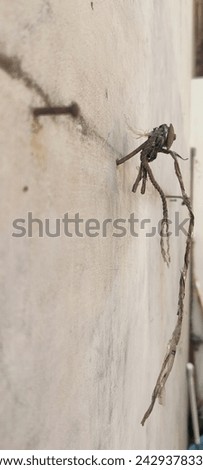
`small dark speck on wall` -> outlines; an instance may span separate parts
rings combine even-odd
[[[29,186],[24,186],[23,188],[23,192],[27,192],[29,188],[27,187]]]
[[[94,6],[93,2],[91,2],[91,6],[92,10],[94,10]]]
[[[108,99],[108,89],[106,89],[105,92],[106,99]]]

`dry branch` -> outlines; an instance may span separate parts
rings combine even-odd
[[[170,153],[174,161],[174,166],[176,175],[178,179],[182,194],[184,204],[186,205],[189,213],[190,219],[187,235],[185,252],[184,259],[184,264],[180,275],[179,284],[178,307],[177,316],[178,314],[176,325],[171,338],[168,344],[167,352],[165,357],[154,389],[152,394],[151,403],[144,415],[141,424],[143,425],[152,412],[156,399],[160,397],[163,389],[172,369],[175,357],[177,346],[179,342],[181,334],[184,309],[185,285],[188,270],[189,262],[190,251],[192,240],[192,235],[194,224],[194,216],[191,205],[190,200],[186,193],[180,168],[177,159],[176,153],[171,151],[167,151],[163,153]]]
[[[179,183],[182,195],[183,202],[186,206],[188,210],[190,219],[187,235],[183,267],[180,276],[179,283],[178,306],[177,315],[178,315],[176,324],[170,340],[167,346],[167,351],[158,377],[152,394],[150,406],[145,413],[141,422],[142,426],[152,412],[156,399],[161,398],[164,387],[172,369],[176,353],[177,346],[179,342],[181,334],[184,311],[185,283],[187,276],[194,223],[194,217],[190,200],[186,193],[180,168],[176,157],[186,160],[176,153],[170,150],[172,144],[176,137],[174,130],[173,125],[168,126],[164,123],[158,127],[153,129],[148,135],[147,141],[125,157],[117,161],[117,166],[128,160],[141,151],[140,159],[141,163],[137,177],[131,191],[135,193],[141,180],[142,180],[141,193],[145,193],[147,178],[148,177],[154,187],[158,192],[162,201],[162,207],[163,215],[161,223],[160,242],[163,259],[169,264],[170,259],[169,250],[169,227],[167,201],[164,192],[156,180],[149,164],[156,158],[159,152],[171,155],[174,161],[174,165],[175,173]],[[167,245],[165,250],[164,243],[164,239],[165,235]]]

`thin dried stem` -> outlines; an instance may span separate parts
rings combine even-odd
[[[174,152],[170,151],[164,151],[164,153],[169,153],[174,160],[175,173],[178,179],[184,203],[187,207],[189,213],[190,219],[187,235],[185,252],[184,259],[184,264],[180,276],[179,283],[178,306],[177,314],[178,316],[175,328],[172,334],[172,336],[168,344],[168,349],[161,368],[155,387],[153,391],[150,405],[143,417],[141,424],[144,425],[145,421],[150,415],[153,409],[156,399],[161,396],[163,389],[172,369],[175,357],[177,346],[179,342],[181,334],[184,309],[185,285],[188,269],[189,264],[190,252],[192,240],[192,235],[194,224],[194,215],[192,209],[190,200],[186,193],[180,168],[177,159],[178,155]]]
[[[168,267],[170,262],[169,245],[169,229],[168,212],[167,201],[164,193],[162,189],[155,179],[155,178],[152,171],[147,159],[147,155],[143,152],[143,156],[141,156],[142,162],[142,164],[145,170],[148,175],[151,182],[154,187],[158,192],[161,198],[162,202],[163,213],[163,217],[161,222],[160,239],[161,252],[164,260],[167,263]],[[167,246],[165,250],[164,243],[164,237],[166,237],[166,244]]]
[[[134,192],[135,193],[139,184],[139,183],[142,179],[143,171],[142,162],[141,165],[140,165],[138,174],[134,184],[133,183],[132,192]]]
[[[135,155],[141,151],[145,146],[146,142],[145,142],[142,144],[136,149],[126,156],[121,158],[122,159],[117,159],[116,162],[117,166],[124,163],[125,162],[130,159]]]
[[[156,181],[150,166],[147,159],[147,154],[144,152],[142,152],[141,157],[141,163],[137,177],[132,189],[133,192],[135,193],[138,187],[140,181],[142,180],[141,194],[145,193],[146,188],[147,174],[151,182],[154,187],[158,192],[160,196],[162,201],[163,213],[163,217],[161,222],[160,239],[161,253],[165,262],[166,262],[168,267],[170,262],[169,243],[169,229],[168,214],[167,201],[164,193],[160,186]],[[166,236],[166,250],[164,244],[164,239]]]

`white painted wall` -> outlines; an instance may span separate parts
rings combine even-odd
[[[164,122],[173,122],[178,136],[173,148],[185,156],[189,153],[192,0],[59,0],[20,0],[14,5],[6,0],[0,0],[0,68],[1,97],[0,118],[2,215],[1,220],[1,337],[0,436],[1,448],[74,449],[173,449],[186,447],[187,394],[185,369],[188,343],[188,304],[186,300],[184,328],[173,371],[168,381],[165,408],[157,404],[144,429],[139,423],[149,403],[166,347],[176,322],[179,273],[183,263],[184,237],[173,237],[171,244],[172,263],[168,271],[160,255],[159,236],[148,238],[142,229],[137,237],[114,238],[110,226],[107,237],[38,238],[37,226],[33,238],[12,238],[12,219],[26,218],[29,210],[38,218],[61,218],[66,211],[72,216],[78,212],[83,219],[96,218],[101,222],[106,218],[128,218],[133,211],[136,218],[152,218],[152,224],[156,225],[161,216],[161,203],[155,190],[149,185],[145,197],[131,192],[139,161],[138,157],[116,169],[116,158],[132,150],[138,143],[126,128],[125,115],[133,128],[150,129]],[[67,105],[74,100],[79,104],[83,119],[74,120],[69,116],[39,119],[40,126],[34,125],[31,108],[44,105],[47,100],[53,104]],[[153,164],[154,172],[166,193],[179,194],[171,159],[161,154]],[[170,215],[179,210],[186,216],[185,208],[178,202],[169,202]],[[181,163],[189,190],[189,163]]]
[[[202,132],[203,112],[203,78],[192,79],[191,98],[191,144],[196,150],[194,161],[194,210],[196,215],[196,219],[194,237],[194,284],[197,284],[200,298],[203,302],[203,255],[202,251],[203,237],[203,221],[202,223],[203,209],[202,185],[203,177],[203,160],[202,156],[203,152],[203,136]],[[200,343],[194,353],[194,355],[196,370],[197,390],[199,406],[203,409],[203,373],[202,368],[203,348],[203,344]],[[203,339],[203,313],[197,300],[196,293],[194,289],[192,324],[192,332],[201,339]]]
[[[202,218],[203,208],[202,189],[203,167],[202,159],[203,141],[202,129],[203,111],[203,78],[197,78],[192,80],[192,97],[191,104],[192,102],[191,125],[191,144],[196,150],[196,154],[194,162],[194,204],[195,210],[198,215],[196,218],[195,229],[195,241],[194,245],[195,263],[195,270],[197,278],[200,284],[202,284],[201,280],[203,276],[203,255],[201,247],[202,245]],[[199,287],[203,290],[203,284]]]

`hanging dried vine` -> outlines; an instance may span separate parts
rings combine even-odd
[[[141,163],[137,177],[132,189],[133,193],[136,191],[141,180],[142,180],[141,193],[145,193],[147,178],[148,176],[152,184],[159,194],[162,200],[163,214],[160,236],[161,236],[161,252],[164,259],[168,265],[170,260],[169,249],[169,228],[167,204],[165,194],[155,179],[149,163],[154,160],[159,152],[171,155],[174,161],[174,165],[175,173],[179,183],[182,195],[183,201],[188,210],[190,219],[187,235],[184,259],[184,264],[180,274],[179,285],[177,320],[174,330],[167,346],[167,351],[160,370],[152,395],[150,405],[144,415],[141,424],[143,425],[152,412],[156,399],[161,398],[164,387],[172,369],[175,358],[177,348],[181,334],[184,311],[185,283],[189,265],[190,251],[192,240],[192,235],[194,224],[194,215],[192,209],[190,200],[186,193],[180,168],[176,157],[183,158],[179,155],[169,149],[176,138],[172,124],[169,126],[163,124],[148,134],[148,140],[134,151],[130,154],[117,161],[117,165],[123,163],[136,154],[141,151]],[[164,232],[167,237],[167,249],[165,249],[163,240]]]

